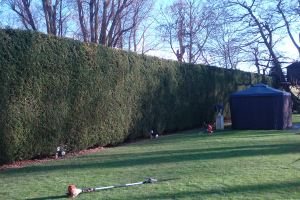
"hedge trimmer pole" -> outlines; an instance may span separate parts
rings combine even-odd
[[[180,179],[180,178],[165,179],[161,179],[159,180],[146,177],[145,178],[149,179],[146,181],[142,182],[132,183],[120,185],[110,186],[95,188],[81,189],[77,189],[74,185],[70,185],[68,188],[68,194],[67,192],[68,197],[75,197],[79,194],[83,192],[89,192],[99,190],[110,189],[120,187],[124,187],[138,185],[148,183],[152,183],[164,181]]]

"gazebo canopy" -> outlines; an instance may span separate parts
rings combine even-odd
[[[231,94],[230,95],[230,104],[232,124],[232,129],[244,129],[261,130],[284,129],[292,125],[291,93],[272,88],[265,84],[259,83],[247,89]]]
[[[261,83],[254,85],[247,89],[231,94],[230,93],[230,97],[235,97],[256,96],[280,96],[284,95],[291,96],[291,93],[282,91],[277,89],[272,88],[267,85]]]

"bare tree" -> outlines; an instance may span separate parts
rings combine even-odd
[[[298,25],[300,13],[300,0],[294,0],[296,1],[290,0],[286,1],[282,0],[278,0],[277,9],[279,13],[284,21],[286,30],[287,30],[288,35],[296,48],[297,48],[300,57],[300,47],[296,41],[293,35],[292,30],[292,25],[293,23],[297,23]]]
[[[260,43],[255,43],[250,45],[249,45],[244,48],[243,49],[245,53],[245,55],[247,55],[243,60],[244,63],[249,63],[249,65],[253,65],[253,63],[257,70],[257,73],[260,74],[266,75],[266,71],[271,68],[271,61],[269,53],[267,49],[263,47],[264,46]]]
[[[153,28],[154,21],[153,20],[149,22],[147,21],[139,25],[140,31],[140,35],[138,39],[137,34],[135,31],[134,44],[135,48],[135,52],[141,53],[142,54],[146,54],[151,51],[156,50],[157,46],[159,45],[160,41],[156,39],[155,35],[152,34],[152,31],[149,31],[149,29]]]
[[[135,2],[135,0],[104,0],[103,3],[103,8],[102,13],[103,11],[101,27],[100,38],[99,42],[104,45],[109,46],[111,47],[116,45],[118,40],[123,34],[131,29],[136,25],[134,22],[132,23],[124,29],[119,29],[121,28],[117,26],[120,25],[122,19],[126,16],[127,16],[128,12],[133,11],[130,9],[126,10],[129,6]]]
[[[169,44],[172,51],[177,58],[178,61],[184,61],[184,56],[186,52],[187,45],[184,40],[187,36],[186,29],[186,13],[187,7],[185,3],[181,0],[176,2],[173,5],[165,7],[161,7],[161,17],[162,18],[158,19],[159,25],[158,29],[161,34],[160,35],[160,36],[163,40]],[[177,50],[175,49],[178,48]]]
[[[99,36],[98,38],[99,32],[99,25],[100,21],[99,16],[100,0],[90,0],[89,2],[85,2],[81,0],[77,0],[78,15],[80,24],[80,26],[83,37],[84,42],[89,42],[98,43],[99,41]],[[104,0],[104,2],[104,7],[106,4]]]
[[[99,22],[99,8],[100,0],[91,0],[90,3],[90,28],[91,42],[96,43],[98,43],[99,39],[98,41]]]
[[[82,0],[77,0],[78,15],[80,24],[81,31],[82,33],[84,42],[89,42],[89,36],[88,29],[87,25],[85,12],[84,5]]]
[[[135,7],[134,11],[135,15],[134,13],[135,18],[133,19],[135,24],[136,24],[134,28],[131,29],[128,33],[124,35],[127,39],[128,43],[127,41],[128,50],[132,50],[136,52],[144,54],[150,51],[155,49],[158,44],[158,42],[154,42],[154,40],[150,38],[156,37],[151,33],[150,29],[154,29],[154,24],[155,20],[153,18],[150,14],[153,10],[156,0],[149,0],[143,4],[144,5],[139,7],[135,6],[138,2],[136,2],[131,6]],[[128,21],[126,20],[132,16],[126,16],[125,20],[123,21]]]
[[[56,35],[57,33],[57,27],[58,29],[57,22],[57,11],[58,7],[61,2],[62,1],[57,0],[51,1],[53,0],[42,0],[42,2],[44,14],[45,19],[46,23],[47,33],[50,34]]]
[[[172,51],[176,56],[178,61],[186,61],[192,63],[197,63],[201,58],[206,44],[212,32],[217,26],[217,22],[220,15],[217,11],[212,5],[208,4],[204,5],[195,0],[179,0],[172,5],[161,9],[162,19],[158,20],[160,24],[159,29],[161,32],[161,36],[164,40],[168,42],[170,46]]]
[[[144,15],[140,12],[145,6],[147,2],[152,2],[153,0],[90,0],[89,2],[85,2],[81,0],[77,0],[78,16],[81,31],[84,41],[87,42],[99,43],[110,47],[114,47],[123,48],[123,36],[137,25],[142,20]]]
[[[68,28],[68,23],[72,24],[71,18],[74,16],[76,8],[73,6],[71,2],[73,0],[60,0],[59,9],[58,29],[58,36],[62,37],[66,36]]]
[[[276,31],[283,27],[282,21],[277,20],[270,10],[268,13],[268,7],[264,7],[262,0],[256,0],[242,1],[236,0],[234,1],[228,1],[230,7],[236,7],[240,8],[244,12],[237,13],[241,16],[236,16],[238,20],[242,23],[246,25],[244,29],[247,34],[246,35],[252,34],[256,38],[255,41],[264,44],[271,58],[267,58],[274,64],[273,70],[277,73],[278,78],[282,81],[285,80],[283,72],[281,68],[280,55],[276,52],[275,45],[279,42],[274,39],[276,35]],[[288,87],[283,88],[287,91],[289,91]]]
[[[66,31],[67,25],[67,20],[73,13],[74,7],[73,9],[69,1],[70,0],[6,0],[5,2],[14,13],[16,13],[19,18],[21,23],[23,24],[26,29],[38,30],[42,32],[46,32],[48,34],[58,35],[62,37]]]
[[[31,1],[29,0],[10,0],[6,2],[12,10],[19,16],[22,22],[22,23],[25,27],[27,29],[37,30],[35,22],[32,13],[31,6]]]
[[[237,69],[240,63],[244,62],[245,56],[245,51],[244,49],[248,42],[249,41],[240,36],[240,27],[234,22],[232,22],[230,13],[221,5],[219,9],[222,11],[222,15],[218,21],[218,26],[214,29],[212,34],[209,40],[208,46],[206,48],[205,55],[205,63],[208,64],[226,68],[229,69]]]

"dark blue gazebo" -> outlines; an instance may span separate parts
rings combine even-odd
[[[291,93],[279,90],[272,88],[265,84],[259,83],[247,89],[231,94],[230,95],[230,104],[232,124],[232,129],[239,129],[262,130],[282,130],[292,125],[292,110]]]

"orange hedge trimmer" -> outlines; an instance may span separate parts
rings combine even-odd
[[[180,179],[180,178],[165,179],[161,179],[159,180],[146,177],[145,178],[149,179],[146,181],[142,182],[132,183],[120,185],[110,186],[95,188],[81,189],[77,189],[74,185],[70,185],[68,188],[68,194],[67,192],[68,197],[75,197],[79,194],[83,192],[89,192],[99,190],[109,189],[113,188],[122,187],[138,185],[147,183],[151,183],[164,181]]]

